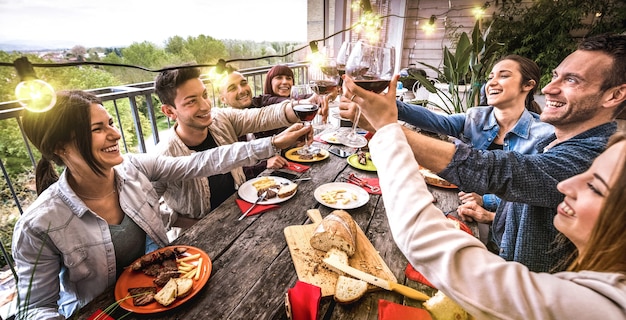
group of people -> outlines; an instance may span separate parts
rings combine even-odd
[[[626,194],[626,133],[617,130],[615,119],[626,107],[626,35],[605,34],[587,38],[553,70],[551,82],[542,89],[546,102],[540,116],[523,108],[538,80],[530,72],[532,63],[517,56],[506,57],[495,65],[485,86],[489,107],[472,108],[464,115],[442,116],[396,100],[395,93],[397,78],[391,81],[388,94],[378,95],[358,87],[350,78],[344,78],[344,93],[340,107],[342,117],[352,118],[357,107],[361,108],[363,117],[359,124],[375,133],[369,144],[372,158],[377,168],[389,223],[395,242],[415,269],[419,271],[435,286],[476,318],[521,319],[617,319],[626,317],[626,244],[623,238]],[[461,216],[484,222],[493,222],[491,232],[498,248],[498,254],[490,253],[483,242],[456,229],[432,203],[432,198],[418,170],[418,164],[432,170],[464,191],[462,197],[465,202],[458,210]],[[450,143],[423,135],[400,125],[399,119],[427,129],[456,136],[459,140]],[[494,214],[485,214],[471,193],[494,194],[501,199]]]
[[[532,99],[539,84],[540,70],[532,60],[514,55],[503,57],[493,68],[485,88],[489,106],[471,108],[466,114],[441,115],[395,99],[396,77],[391,81],[387,94],[376,94],[358,87],[350,78],[344,77],[340,116],[351,119],[359,107],[363,113],[359,125],[375,133],[369,146],[379,174],[388,219],[396,243],[412,265],[435,286],[477,318],[610,318],[626,316],[626,242],[621,237],[626,228],[619,222],[624,215],[626,134],[616,134],[615,116],[626,106],[626,35],[602,35],[586,39],[553,72],[553,80],[542,89],[547,101],[542,111]],[[121,155],[119,148],[120,133],[98,97],[78,90],[59,92],[55,107],[44,113],[23,112],[24,133],[43,155],[36,168],[37,198],[15,225],[13,251],[18,277],[19,313],[34,318],[67,318],[114,283],[122,270],[140,255],[168,244],[168,227],[189,227],[233,194],[238,186],[251,177],[243,171],[282,167],[287,161],[279,155],[280,150],[301,143],[303,135],[312,136],[312,130],[300,124],[288,98],[295,78],[289,67],[277,66],[267,74],[264,94],[255,98],[243,74],[231,73],[220,91],[220,102],[233,108],[213,108],[197,68],[189,67],[161,72],[154,81],[162,112],[176,122],[167,138],[160,142],[154,153]],[[418,170],[418,164],[432,170],[462,189],[459,216],[490,225],[490,240],[496,254],[488,251],[484,243],[457,230],[432,203],[432,198]],[[422,135],[398,124],[399,119],[426,130],[458,137],[453,144]],[[170,210],[164,220],[159,201],[162,196]],[[66,167],[58,176],[54,164]],[[255,139],[241,138],[255,132]]]

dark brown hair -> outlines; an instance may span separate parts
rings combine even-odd
[[[284,75],[289,76],[293,79],[294,78],[294,74],[292,70],[288,66],[284,65],[274,65],[268,72],[266,76],[266,78],[264,86],[264,94],[276,95],[277,94],[273,92],[271,82],[273,78],[280,75]]]
[[[183,68],[163,71],[158,74],[155,80],[155,92],[162,104],[170,105],[175,108],[176,89],[187,80],[199,78],[201,73],[200,69],[196,67],[185,67]]]
[[[103,175],[102,166],[95,159],[92,152],[90,106],[94,104],[102,104],[101,99],[90,93],[78,90],[62,91],[57,93],[57,101],[53,108],[45,112],[32,112],[24,109],[22,120],[25,133],[30,141],[42,154],[42,158],[38,163],[36,169],[36,182],[38,195],[59,179],[52,162],[60,166],[65,166],[61,158],[54,152],[68,143],[74,143],[82,157],[95,174]]]
[[[525,102],[525,106],[529,111],[541,114],[542,110],[538,103],[534,99],[534,95],[539,85],[541,76],[541,71],[539,67],[533,60],[517,55],[508,55],[498,61],[509,60],[513,61],[518,64],[519,70],[522,76],[522,85],[527,84],[531,79],[536,83],[531,90],[527,94]]]

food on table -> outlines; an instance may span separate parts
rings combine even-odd
[[[471,319],[471,317],[468,313],[452,300],[448,297],[442,292],[438,291],[434,296],[427,300],[423,303],[423,307],[428,310],[434,320],[444,320],[451,319],[462,320]]]
[[[177,255],[183,254],[186,250],[186,248],[178,247],[174,249],[169,248],[163,251],[153,252],[149,253],[143,256],[138,260],[131,264],[130,268],[134,271],[138,271],[144,269],[149,266],[155,264],[159,264],[165,260],[171,259],[175,259]]]
[[[345,205],[352,201],[354,201],[358,199],[357,195],[344,189],[334,189],[325,192],[319,196],[326,204],[334,204],[339,203]]]
[[[312,160],[315,158],[324,158],[325,156],[325,154],[320,151],[321,152],[319,152],[315,154],[301,154],[297,157],[301,160]]]
[[[314,231],[310,241],[311,247],[327,252],[334,247],[346,252],[347,256],[351,256],[355,253],[356,247],[356,224],[348,212],[341,210],[335,210],[325,217],[319,224]]]
[[[175,279],[177,286],[177,298],[185,297],[187,295],[191,292],[193,285],[193,279],[189,278],[179,278]]]
[[[131,295],[134,306],[142,306],[151,303],[155,300],[154,297],[157,291],[157,286],[150,286],[148,287],[140,287],[128,288],[128,293]]]
[[[371,160],[371,159],[367,153],[360,150],[357,152],[358,160],[359,164],[363,165],[367,165],[367,160]]]
[[[437,186],[446,186],[444,187],[452,186],[452,184],[444,179],[440,177],[430,170],[420,166],[419,170],[422,175],[423,176],[426,183]]]
[[[177,288],[178,286],[175,278],[171,278],[159,292],[155,295],[155,299],[160,305],[167,306],[174,302],[177,296]]]
[[[336,288],[334,298],[335,301],[342,304],[347,304],[355,302],[358,300],[366,293],[368,285],[365,281],[344,276],[339,276],[337,280]]]
[[[292,195],[296,192],[298,185],[294,183],[292,183],[290,184],[281,186],[277,194],[279,198],[284,198],[288,197]]]

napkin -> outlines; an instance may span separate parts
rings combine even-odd
[[[86,319],[89,320],[116,320],[100,309],[98,309],[88,318]]]
[[[283,168],[287,169],[301,173],[304,172],[310,168],[309,166],[301,164],[288,161],[288,163],[286,167]]]
[[[265,205],[257,204],[246,216],[250,216],[262,213],[273,209],[280,208],[280,206],[275,204],[269,205]],[[237,204],[241,210],[242,213],[249,209],[251,205],[253,204],[241,199],[236,199]]]
[[[377,192],[373,192],[369,187],[365,186],[360,186],[370,194],[375,194],[379,195],[382,194],[379,183],[379,178],[370,178],[360,177],[358,178],[367,184],[368,184],[374,187],[378,187],[379,188]],[[350,180],[348,180],[348,182],[357,185],[360,185]]]
[[[321,288],[311,284],[297,280],[295,286],[289,289],[287,293],[290,307],[291,319],[294,320],[317,320],[319,304],[321,297]]]
[[[394,320],[398,319],[407,320],[432,320],[430,314],[427,310],[415,307],[406,306],[389,301],[380,299],[378,305],[378,320]]]

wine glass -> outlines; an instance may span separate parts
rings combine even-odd
[[[321,103],[329,107],[329,97],[336,97],[338,94],[338,85],[340,77],[337,68],[336,60],[333,58],[320,59],[318,70],[313,70],[310,83],[314,84],[313,90],[319,95],[322,102]],[[314,129],[323,130],[333,126],[320,118],[320,123],[314,123]]]
[[[394,47],[388,46],[378,46],[357,42],[352,48],[351,52],[346,64],[346,75],[350,76],[358,86],[373,92],[380,93],[387,88],[393,75],[394,70],[395,52]],[[340,142],[348,147],[360,148],[367,145],[367,139],[363,136],[358,134],[356,130],[361,113],[360,107],[358,107],[351,131],[346,135],[340,137]]]
[[[317,90],[315,84],[308,83],[310,84],[294,85],[291,89],[291,96],[290,96],[294,112],[298,118],[302,121],[305,126],[310,126],[317,113],[320,105],[308,99],[311,98],[316,90]],[[308,140],[308,135],[305,135],[305,145],[297,151],[299,155],[312,155],[318,153],[320,149],[309,145]]]

